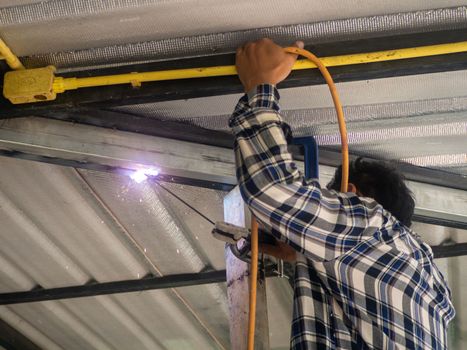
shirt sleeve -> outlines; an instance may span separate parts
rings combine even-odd
[[[235,145],[236,173],[242,197],[250,208],[257,219],[279,239],[287,243],[311,260],[320,261],[332,260],[367,239],[383,226],[388,219],[383,213],[384,209],[376,202],[368,198],[361,198],[351,193],[340,193],[321,188],[317,178],[306,182],[297,168],[287,147],[287,142],[283,132],[284,123],[280,114],[279,93],[273,85],[264,84],[256,87],[240,99],[229,122],[235,136]]]

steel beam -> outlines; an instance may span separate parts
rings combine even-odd
[[[37,288],[27,291],[4,293],[0,293],[0,305],[10,305],[14,304],[56,300],[89,297],[101,295],[105,295],[153,290],[184,287],[215,283],[221,283],[226,282],[226,270],[218,270],[216,271],[168,275],[160,277],[148,277],[136,280],[127,280],[111,282],[97,283],[89,283],[84,285],[54,288],[47,289]],[[277,276],[273,269],[268,269],[264,277],[272,277]]]
[[[444,211],[434,210],[429,210],[421,208],[416,208],[412,220],[416,222],[440,226],[449,227],[457,229],[467,230],[467,215],[462,215],[449,213]]]
[[[182,287],[214,283],[222,283],[227,281],[226,274],[226,270],[172,275],[160,277],[149,277],[137,280],[129,280],[100,283],[89,283],[85,285],[46,289],[38,288],[28,291],[4,293],[0,293],[0,305],[9,305],[23,303],[57,300],[123,293]],[[447,258],[467,255],[467,243],[455,243],[455,244],[432,246],[435,259],[443,258]],[[272,277],[277,276],[273,269],[270,269],[265,272],[265,277]],[[5,327],[0,320],[0,331]],[[264,284],[260,284],[260,288],[264,288]],[[21,339],[17,338],[18,343]]]
[[[233,144],[232,135],[175,122],[157,121],[147,121],[140,124],[143,118],[122,113],[92,110],[83,110],[79,112],[61,112],[56,114],[54,118],[70,122],[63,122],[34,117],[0,121],[0,155],[92,170],[125,172],[141,165],[170,167],[173,169],[162,175],[164,180],[205,187],[229,190],[236,184],[233,154],[230,149]],[[444,172],[439,170],[418,167],[407,164],[398,164],[398,167],[407,179],[467,191],[467,177]],[[320,148],[320,164],[334,167],[340,164],[340,152]],[[301,153],[300,149],[292,149],[294,157],[300,161]],[[359,155],[351,155],[352,160]],[[302,163],[298,161],[299,168]]]
[[[123,293],[181,287],[224,282],[226,281],[226,270],[205,272],[170,275],[159,277],[152,277],[135,280],[128,280],[112,282],[98,283],[90,283],[85,285],[45,289],[38,288],[30,291],[7,293],[0,294],[0,305],[7,305],[50,300],[54,300],[76,298]]]
[[[20,105],[13,105],[5,99],[0,97],[0,118],[7,118],[40,114],[45,111],[56,111],[87,107],[106,108],[127,105],[239,93],[243,91],[240,81],[236,76],[144,83],[142,88],[136,89],[129,85],[119,85],[75,90],[60,94],[55,101]],[[445,55],[347,66],[329,68],[335,82],[343,82],[373,79],[467,69],[467,53]],[[320,56],[329,56],[352,53],[374,51],[467,40],[466,30],[447,31],[402,35],[315,45],[306,47]],[[225,65],[234,63],[235,55],[229,54],[144,64],[73,73],[72,76],[87,76],[182,68]],[[316,70],[294,71],[288,79],[280,84],[279,88],[285,88],[324,84],[324,80]]]
[[[41,348],[35,344],[30,340],[7,323],[0,319],[0,349],[13,350],[41,350]]]
[[[169,139],[58,121],[32,117],[4,120],[0,122],[0,150],[2,155],[26,159],[38,160],[61,165],[69,165],[75,167],[128,173],[140,168],[149,167],[158,169],[161,174],[160,179],[169,181],[178,179],[182,182],[192,180],[194,185],[209,184],[216,184],[218,189],[224,187],[230,188],[236,183],[233,153],[230,149],[173,140]]]
[[[234,157],[231,148],[196,143],[198,137],[204,139],[206,143],[216,144],[223,136],[213,132],[213,136],[210,140],[204,129],[193,127],[187,133],[186,139],[194,142],[170,139],[164,137],[145,135],[112,129],[34,117],[30,118],[19,118],[0,121],[0,155],[44,162],[66,166],[127,174],[143,166],[160,168],[159,180],[170,181],[204,187],[229,190],[236,184]],[[409,181],[409,186],[415,194],[418,201],[417,206],[417,220],[426,222],[427,218],[440,219],[432,224],[447,224],[462,228],[467,220],[467,179],[462,177],[445,177],[446,184],[442,183],[442,174],[437,175],[432,170],[411,166],[404,166],[402,171],[408,179],[415,178],[417,181]],[[334,168],[322,164],[337,165],[340,157],[338,152],[320,150],[320,179],[324,185],[331,179],[334,173]],[[167,126],[148,130],[157,135],[170,135],[174,131]],[[420,181],[428,181],[430,176],[444,187],[426,184]],[[439,215],[449,209],[450,218],[449,222]],[[170,127],[177,128],[183,127],[175,123]],[[302,162],[297,161],[298,168],[302,168]],[[433,193],[433,198],[428,198],[427,193]],[[438,203],[442,197],[444,203]]]
[[[436,259],[443,258],[447,258],[467,255],[467,243],[454,243],[456,244],[443,245],[433,246],[431,247],[433,251],[434,257]]]

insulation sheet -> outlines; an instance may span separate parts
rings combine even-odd
[[[375,158],[391,160],[401,160],[417,165],[444,169],[466,175],[464,168],[467,164],[467,71],[450,72],[408,76],[342,83],[337,84],[344,108],[348,129],[350,152]],[[291,126],[295,136],[314,135],[319,145],[338,149],[340,142],[335,111],[327,87],[323,85],[280,90],[282,108],[285,121]],[[228,131],[228,119],[240,95],[219,96],[120,107],[115,110],[163,120],[176,120],[200,126],[207,129]]]
[[[447,0],[442,2],[442,10],[438,1],[374,1],[370,3],[362,0],[344,2],[335,0],[323,2],[294,0],[290,1],[276,0],[272,1],[186,0],[177,1],[123,0],[102,1],[82,0],[76,1],[52,0],[21,6],[0,8],[0,35],[11,47],[18,56],[26,56],[22,59],[28,67],[52,64],[62,69],[103,64],[117,64],[160,59],[177,58],[232,52],[240,45],[248,41],[264,37],[271,37],[281,44],[287,45],[299,38],[310,44],[366,38],[405,33],[413,33],[447,29],[465,28],[467,24],[467,0]]]

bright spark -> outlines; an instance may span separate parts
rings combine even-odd
[[[159,174],[158,170],[151,168],[147,168],[149,169],[141,169],[137,170],[130,175],[130,178],[136,182],[137,183],[141,183],[146,180],[147,180],[149,176],[155,176],[159,175]]]

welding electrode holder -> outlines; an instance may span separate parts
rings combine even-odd
[[[212,231],[213,236],[218,239],[225,242],[235,257],[247,263],[251,263],[251,232],[249,229],[224,222],[216,222],[216,224]],[[275,238],[268,232],[260,228],[258,233],[259,233],[260,244],[265,244],[276,245]]]

